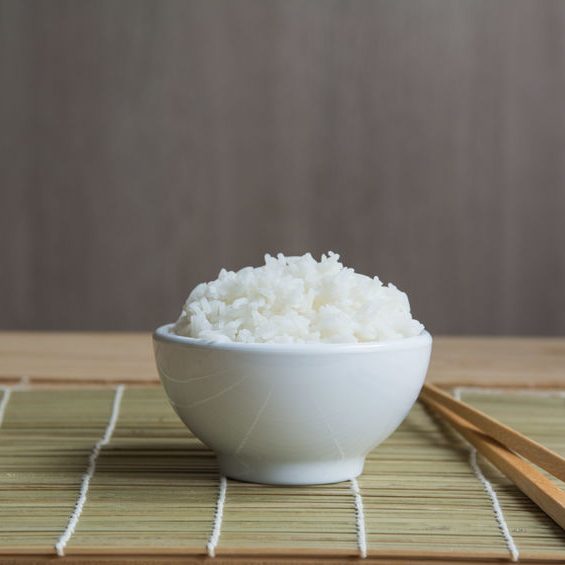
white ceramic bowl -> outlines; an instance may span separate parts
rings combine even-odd
[[[215,343],[172,334],[173,323],[157,328],[154,334],[155,357],[162,383],[173,407],[186,426],[217,454],[221,472],[227,476],[246,481],[275,484],[318,484],[342,481],[358,476],[362,471],[366,454],[390,435],[406,416],[417,398],[424,381],[430,357],[432,337],[426,332],[414,337],[378,343],[344,344],[265,344]]]

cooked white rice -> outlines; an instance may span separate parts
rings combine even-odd
[[[236,272],[221,270],[216,280],[200,284],[192,291],[174,328],[174,332],[179,335],[220,342],[271,343],[304,343],[317,342],[344,343],[381,341],[418,335],[423,329],[423,325],[412,318],[407,295],[390,283],[385,287],[379,279],[355,273],[353,269],[344,267],[339,261],[339,255],[331,252],[318,262],[309,253],[299,257],[265,256],[265,265],[257,268],[246,267]]]

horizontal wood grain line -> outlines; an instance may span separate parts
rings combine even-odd
[[[158,383],[158,378],[153,357],[150,333],[14,332],[0,332],[0,383],[13,384],[25,375],[35,382],[57,383],[79,382],[93,384],[123,382],[127,384]],[[442,386],[464,386],[565,388],[565,338],[471,337],[435,336],[428,380]]]
[[[138,563],[163,563],[168,561],[175,562],[182,560],[183,563],[200,562],[214,563],[218,565],[232,563],[273,563],[277,561],[315,565],[328,562],[358,561],[357,552],[335,550],[331,552],[324,550],[290,550],[286,548],[269,550],[253,548],[225,548],[218,552],[218,556],[211,561],[202,548],[163,548],[159,551],[155,548],[119,548],[119,551],[101,550],[97,548],[81,547],[83,548],[71,548],[63,559],[66,564],[75,561],[82,564],[103,562],[104,563],[121,562],[125,559],[130,559]],[[416,562],[422,565],[439,561],[453,563],[499,563],[506,557],[500,553],[484,551],[476,551],[471,554],[460,551],[450,552],[413,550],[409,551],[379,550],[371,549],[363,563],[383,563],[390,562],[395,564]],[[54,563],[55,552],[14,547],[0,549],[3,565],[9,562],[6,558],[15,557],[15,563],[30,562],[45,562]],[[534,564],[563,563],[563,553],[540,553],[529,551],[528,556],[520,559],[522,563]]]
[[[320,565],[339,563],[359,563],[359,559],[355,557],[332,556],[326,557],[296,557],[244,556],[216,557],[212,560],[207,556],[178,555],[166,556],[127,555],[121,556],[75,556],[64,557],[64,565],[98,565],[102,563],[106,565],[120,565],[124,563],[135,563],[135,565],[198,565],[202,563],[217,565]],[[401,557],[370,557],[362,560],[364,565],[375,563],[381,565],[410,565],[414,563],[421,565],[437,565],[437,563],[454,563],[458,564],[473,563],[502,563],[501,559],[475,559],[467,557],[430,558],[426,556],[405,558]],[[12,556],[2,558],[2,565],[53,565],[53,556]],[[557,557],[549,559],[521,559],[520,562],[530,565],[541,565],[562,564],[563,560]]]
[[[268,548],[246,547],[220,547],[217,551],[218,557],[246,556],[263,557],[322,557],[327,558],[358,557],[358,549],[296,548]],[[206,547],[166,547],[162,548],[150,547],[83,547],[67,547],[65,557],[86,556],[134,556],[138,555],[153,556],[161,556],[206,555]],[[477,550],[472,554],[462,551],[434,551],[416,550],[368,549],[368,557],[424,559],[428,558],[439,559],[488,559],[499,560],[506,555],[503,550],[499,552]],[[44,556],[55,555],[55,551],[48,551],[46,547],[38,551],[32,548],[6,547],[0,547],[0,555],[33,555]]]

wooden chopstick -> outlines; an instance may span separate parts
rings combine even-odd
[[[486,458],[514,483],[525,494],[565,530],[565,493],[533,466],[494,438],[487,432],[476,427],[459,412],[454,411],[439,402],[429,392],[428,387],[420,397],[423,402],[447,421]],[[457,406],[458,401],[453,399]]]
[[[565,459],[558,454],[526,436],[475,408],[461,401],[454,398],[433,384],[425,384],[421,393],[422,400],[430,399],[445,406],[473,424],[481,431],[550,473],[565,482]]]

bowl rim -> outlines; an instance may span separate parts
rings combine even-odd
[[[344,353],[401,350],[430,346],[432,342],[432,335],[425,329],[416,336],[388,340],[377,342],[340,343],[256,343],[228,342],[220,342],[176,335],[171,331],[175,324],[170,323],[159,326],[153,333],[153,341],[172,343],[186,347],[239,352],[276,353]]]

